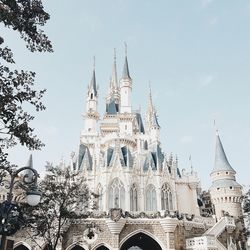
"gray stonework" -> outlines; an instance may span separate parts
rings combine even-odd
[[[68,229],[65,235],[63,242],[63,249],[67,249],[70,250],[74,243],[81,245],[88,245],[89,249],[94,249],[98,246],[104,244],[112,249],[120,249],[125,241],[134,235],[138,233],[143,233],[153,238],[162,248],[162,250],[167,249],[185,249],[185,240],[188,238],[198,236],[202,234],[206,231],[206,221],[203,221],[204,224],[202,228],[200,223],[194,221],[190,224],[192,222],[185,219],[178,220],[178,224],[173,232],[165,233],[160,221],[165,219],[163,218],[155,218],[151,219],[145,218],[127,218],[125,223],[119,234],[112,234],[107,224],[107,218],[103,218],[99,219],[92,219],[97,229],[96,232],[98,236],[94,242],[89,244],[84,239],[83,233],[87,228],[87,221],[78,221],[79,224],[75,225],[71,225]]]

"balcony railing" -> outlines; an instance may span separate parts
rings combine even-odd
[[[215,238],[212,236],[203,236],[201,237],[197,237],[191,238],[186,240],[186,249],[189,250],[208,250],[206,249],[213,250],[218,250]]]

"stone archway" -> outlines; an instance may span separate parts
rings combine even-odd
[[[85,250],[83,247],[76,245],[72,248],[70,249],[72,250]]]
[[[13,247],[14,250],[31,250],[31,247],[25,242],[21,241],[16,243],[15,243]]]
[[[99,246],[98,248],[95,249],[98,250],[109,250],[106,246],[102,245],[103,246]]]
[[[121,248],[121,250],[162,250],[161,246],[151,237],[141,232],[140,232],[136,234],[127,239],[122,245]]]
[[[17,246],[13,249],[16,250],[29,250],[29,248],[28,248],[22,244]]]

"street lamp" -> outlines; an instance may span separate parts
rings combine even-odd
[[[37,183],[37,179],[39,175],[33,167],[32,160],[32,155],[31,155],[28,162],[27,166],[18,169],[9,167],[0,166],[0,185],[4,187],[7,191],[7,199],[0,204],[0,235],[2,235],[1,241],[1,245],[0,249],[4,250],[6,246],[6,237],[14,234],[23,226],[24,222],[22,212],[19,206],[14,202],[12,202],[13,198],[13,189],[22,189],[26,191],[26,195],[27,203],[32,206],[38,205],[40,201],[41,194],[38,190]],[[19,175],[22,171],[25,175]]]

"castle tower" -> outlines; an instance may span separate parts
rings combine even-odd
[[[131,97],[132,89],[132,80],[130,76],[128,64],[127,53],[127,48],[125,48],[125,60],[123,70],[122,77],[120,81],[120,85],[121,103],[121,107],[120,112],[123,113],[131,113],[132,111]]]
[[[98,100],[98,95],[96,82],[95,69],[95,65],[94,67],[91,81],[88,87],[86,102],[86,111],[84,115],[85,120],[84,133],[92,134],[96,134],[97,132],[97,122],[99,118],[99,115],[97,110]]]
[[[210,175],[212,180],[212,186],[210,187],[210,191],[212,202],[214,204],[216,219],[220,219],[225,212],[235,217],[238,217],[242,215],[241,201],[242,193],[242,189],[241,185],[236,182],[235,176],[236,172],[231,166],[227,158],[222,144],[218,133],[217,132],[216,137],[215,158],[214,167]]]

